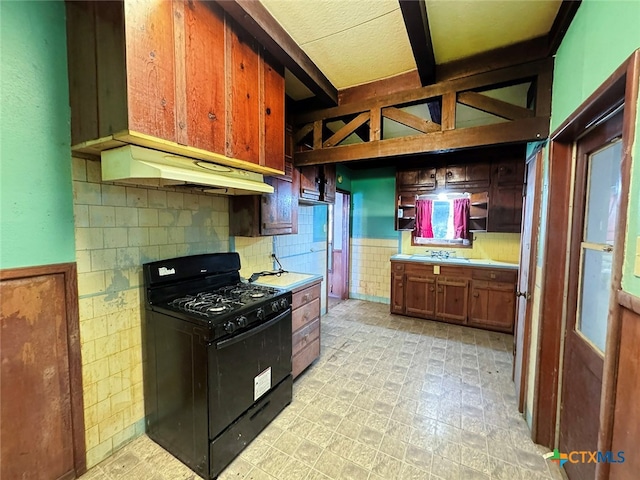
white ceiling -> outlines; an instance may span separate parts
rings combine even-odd
[[[394,0],[259,0],[338,90],[405,73],[417,68],[398,1]],[[436,64],[441,64],[541,36],[549,32],[562,0],[425,0]],[[296,101],[314,95],[287,71],[286,80],[287,94]]]

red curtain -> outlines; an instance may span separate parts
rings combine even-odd
[[[432,218],[433,206],[433,202],[430,200],[426,200],[418,199],[416,202],[416,215],[415,236],[425,238],[433,238]]]
[[[470,205],[470,199],[466,198],[462,198],[453,200],[453,210],[454,238],[468,239],[468,221]]]

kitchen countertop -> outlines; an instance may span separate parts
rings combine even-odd
[[[280,275],[263,276],[254,282],[256,285],[260,285],[289,290],[294,290],[309,283],[312,283],[319,280],[323,280],[323,276],[316,274],[309,274],[293,272],[288,272]]]
[[[420,263],[425,263],[445,265],[469,266],[506,269],[511,269],[516,270],[520,267],[517,263],[501,262],[488,259],[449,258],[445,259],[418,254],[396,254],[391,257],[391,260],[400,261],[404,261]]]

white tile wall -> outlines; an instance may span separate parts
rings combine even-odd
[[[299,205],[298,214],[298,234],[278,236],[274,237],[275,252],[285,270],[295,272],[317,274],[326,276],[327,266],[327,245],[326,234],[323,241],[314,242],[313,234],[314,224],[314,206]],[[326,283],[324,279],[321,286],[321,304],[322,312],[326,312]],[[316,209],[316,215],[315,222],[326,224],[326,208],[323,215]]]
[[[117,450],[120,446],[144,431],[144,416],[142,374],[141,321],[143,298],[141,265],[146,262],[190,254],[229,251],[227,197],[196,193],[192,190],[142,188],[101,182],[99,162],[73,158],[74,209],[76,230],[76,257],[78,269],[80,332],[82,353],[87,465],[91,467]]]
[[[390,239],[352,238],[351,242],[350,297],[385,303],[390,303],[391,274],[390,265],[390,257],[398,252],[398,240]]]

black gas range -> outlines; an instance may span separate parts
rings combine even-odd
[[[150,437],[204,478],[214,479],[233,459],[291,400],[292,387],[291,370],[291,292],[240,282],[240,261],[237,252],[189,256],[148,263],[143,266],[146,291],[146,305],[143,337],[145,401],[147,432]]]

